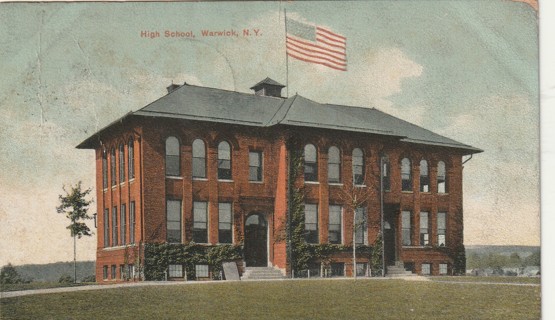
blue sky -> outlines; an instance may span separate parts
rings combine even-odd
[[[347,37],[348,72],[341,72],[294,60],[289,61],[289,95],[298,94],[317,101],[377,108],[436,132],[485,150],[465,165],[464,184],[465,244],[539,244],[539,147],[538,28],[535,10],[523,3],[499,1],[356,1],[352,2],[234,3],[37,3],[3,4],[0,13],[0,111],[0,163],[2,170],[0,177],[0,236],[0,263],[52,262],[71,259],[72,245],[65,218],[54,211],[62,186],[81,180],[88,186],[94,186],[94,152],[74,149],[76,145],[99,129],[131,110],[136,110],[166,93],[164,88],[173,81],[246,92],[251,86],[267,76],[285,84],[285,59],[283,9],[287,9],[287,15],[300,21],[324,26]],[[261,29],[260,37],[200,37],[201,30],[246,29]],[[193,31],[196,39],[140,38],[142,31]],[[94,259],[96,239],[79,240],[78,260]]]

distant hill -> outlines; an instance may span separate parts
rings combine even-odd
[[[14,266],[19,275],[24,279],[32,279],[33,281],[46,282],[56,282],[59,280],[60,276],[65,274],[69,275],[73,278],[74,271],[73,270],[73,262],[55,262],[57,263],[43,264],[33,264]],[[95,261],[77,261],[77,280],[80,281],[85,277],[95,274]]]
[[[467,258],[470,254],[475,253],[481,255],[497,254],[509,256],[513,253],[517,252],[522,259],[536,252],[540,251],[540,246],[520,246],[512,245],[508,246],[496,245],[467,245],[465,248]]]

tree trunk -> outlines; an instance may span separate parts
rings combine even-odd
[[[77,272],[76,271],[76,237],[74,234],[73,238],[74,246],[74,283],[76,283]]]

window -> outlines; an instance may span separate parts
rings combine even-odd
[[[208,278],[209,276],[209,266],[207,265],[195,265],[195,272],[196,278]]]
[[[218,214],[219,216],[218,243],[232,243],[232,210],[231,203],[219,203],[219,210]]]
[[[168,268],[168,277],[171,278],[182,278],[183,276],[183,266],[178,264],[170,264]]]
[[[133,200],[130,204],[129,211],[129,243],[134,244],[135,242],[135,230],[136,224],[135,207],[135,203]]]
[[[262,181],[262,152],[250,151],[249,154],[249,181]]]
[[[445,164],[443,161],[439,161],[438,164],[437,181],[438,193],[448,193],[447,184],[446,169]]]
[[[127,275],[129,279],[134,279],[135,275],[135,271],[134,266],[133,264],[128,264],[127,267]]]
[[[367,212],[366,207],[360,207],[362,208],[357,208],[355,212],[355,244],[362,244],[366,245],[368,243],[367,240],[367,234],[368,230],[367,225]]]
[[[111,178],[111,185],[114,186],[117,184],[116,171],[116,153],[115,149],[113,149],[111,150],[110,159]]]
[[[124,151],[124,145],[120,143],[119,148],[119,182],[122,183],[125,181],[125,170]]]
[[[111,279],[113,280],[117,279],[117,275],[116,271],[117,273],[116,265],[111,265]]]
[[[207,207],[207,202],[194,202],[193,205],[194,216],[193,227],[193,241],[197,243],[208,243],[208,239],[207,224],[208,224],[207,215],[208,208]]]
[[[440,263],[439,266],[439,274],[442,275],[447,275],[448,273],[448,265],[445,263]]]
[[[126,221],[126,204],[122,204],[120,210],[120,240],[122,245],[125,245],[126,243],[126,226],[127,228]]]
[[[201,139],[197,139],[193,141],[192,148],[192,158],[193,156],[192,170],[193,178],[206,178],[206,155],[205,144]]]
[[[134,140],[131,138],[128,143],[128,179],[130,180],[134,179],[135,175],[134,174]]]
[[[422,246],[426,246],[430,244],[429,241],[429,221],[428,216],[429,216],[428,212],[420,212],[420,245]]]
[[[109,209],[104,209],[104,222],[103,220],[104,226],[104,247],[109,247],[110,245],[110,235],[109,216]]]
[[[318,226],[318,206],[315,204],[305,204],[304,212],[305,214],[305,241],[308,243],[319,243]]]
[[[386,191],[390,191],[391,182],[390,181],[390,165],[389,158],[386,156],[382,158],[382,178],[383,190]]]
[[[368,276],[368,268],[367,263],[356,263],[356,275],[364,277],[364,276]]]
[[[174,243],[181,243],[181,234],[182,236],[181,227],[181,200],[173,200],[167,199],[166,202],[167,227],[167,242]]]
[[[112,212],[112,244],[113,246],[117,246],[118,244],[118,226],[117,219],[118,221],[117,212],[117,208],[118,207],[114,206]]]
[[[352,156],[353,183],[356,185],[363,185],[364,183],[365,168],[364,167],[364,155],[361,149],[357,148],[356,147],[353,151]]]
[[[165,150],[166,154],[165,158],[166,162],[165,164],[166,176],[180,176],[180,145],[178,139],[175,137],[171,136],[166,139],[166,143]]]
[[[446,213],[444,212],[438,212],[437,217],[437,228],[438,242],[438,246],[442,247],[446,246]]]
[[[225,180],[231,180],[232,178],[231,152],[231,148],[228,142],[223,141],[218,144],[218,179]]]
[[[343,277],[345,273],[344,270],[345,268],[344,263],[331,263],[330,265],[331,273],[331,277]]]
[[[332,244],[342,244],[342,207],[337,205],[329,205],[329,214],[328,237],[328,242]]]
[[[120,270],[120,279],[123,280],[125,275],[125,269],[124,265],[120,265],[119,272]]]
[[[307,144],[304,149],[304,177],[305,181],[311,181],[315,182],[318,181],[318,177],[317,156],[317,151],[314,145],[310,144]]]
[[[412,191],[412,184],[411,167],[411,163],[409,159],[407,158],[403,158],[401,162],[401,171],[402,187],[402,191]]]
[[[102,152],[102,173],[103,183],[103,187],[105,190],[108,186],[108,182],[107,161],[107,154],[105,149],[103,149]]]
[[[411,236],[412,232],[411,225],[411,212],[409,211],[402,211],[402,245],[405,246],[410,246],[411,244]]]
[[[340,181],[340,169],[341,167],[340,152],[338,148],[334,146],[333,146],[329,148],[328,153],[328,182],[333,183],[339,183]]]
[[[430,182],[428,170],[428,164],[426,160],[421,160],[420,163],[420,192],[429,192],[429,186]]]
[[[421,271],[422,275],[430,275],[431,273],[431,265],[428,263],[423,263],[422,265],[422,269]]]
[[[103,280],[107,280],[108,278],[108,267],[109,266],[105,265],[103,267]]]

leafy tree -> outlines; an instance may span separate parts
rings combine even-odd
[[[541,262],[541,254],[539,250],[532,253],[532,254],[528,256],[524,259],[523,264],[526,266],[540,266]]]
[[[81,180],[75,186],[71,186],[70,191],[66,190],[65,185],[63,188],[66,196],[59,195],[60,204],[56,209],[58,213],[63,213],[72,222],[67,226],[74,241],[74,276],[73,280],[76,281],[77,277],[76,266],[76,238],[80,238],[83,236],[91,236],[92,234],[90,229],[83,220],[92,219],[92,217],[88,215],[88,207],[92,202],[92,200],[87,200],[86,198],[92,190],[91,188],[82,191]]]
[[[94,275],[90,275],[85,277],[81,280],[83,283],[92,283],[96,282],[96,276]]]
[[[508,262],[508,266],[511,267],[516,268],[514,267],[519,267],[522,265],[522,261],[518,253],[514,252],[510,255]]]
[[[2,267],[0,271],[0,284],[13,284],[22,283],[23,281],[18,273],[11,263],[8,263],[8,264]]]
[[[74,282],[74,280],[71,276],[67,274],[62,274],[64,275],[61,275],[58,281],[59,283],[64,284],[70,284],[70,283]]]

